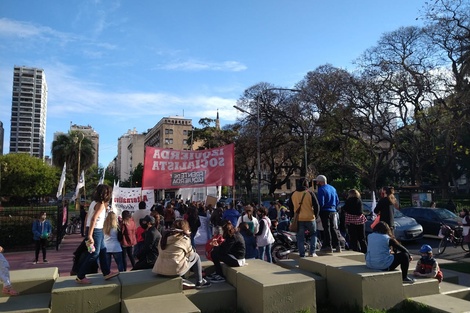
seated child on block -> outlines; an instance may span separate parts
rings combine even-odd
[[[417,277],[421,277],[436,278],[440,283],[443,279],[443,274],[440,269],[438,263],[433,257],[432,246],[425,244],[420,249],[421,257],[418,261],[415,269],[413,275]]]

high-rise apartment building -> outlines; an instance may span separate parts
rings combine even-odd
[[[129,131],[118,139],[118,153],[116,158],[115,167],[116,174],[121,181],[127,181],[130,177],[131,174],[135,169],[139,163],[144,163],[144,144],[145,134],[139,134],[134,127],[134,130],[127,130]]]
[[[12,101],[10,142],[10,153],[26,153],[39,158],[44,159],[45,153],[45,145],[47,102],[48,90],[44,70],[36,68],[21,66],[14,66]]]

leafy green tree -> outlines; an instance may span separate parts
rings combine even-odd
[[[0,197],[10,197],[12,203],[23,204],[28,203],[29,199],[33,197],[37,199],[44,196],[55,195],[61,174],[58,169],[45,164],[42,160],[27,154],[19,154],[11,153],[0,157],[1,171],[1,184]]]
[[[92,141],[83,134],[83,132],[77,131],[71,131],[67,134],[59,135],[52,143],[51,151],[53,164],[61,169],[65,161],[67,164],[67,171],[74,177],[75,187],[78,181],[78,160],[80,157],[80,171],[86,171],[93,165],[94,161],[93,157],[94,149]],[[78,155],[80,150],[80,156]]]

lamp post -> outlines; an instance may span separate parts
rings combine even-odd
[[[258,193],[258,206],[261,206],[261,172],[260,151],[260,117],[259,104],[257,100],[257,112],[256,116],[257,122],[257,173]],[[253,114],[235,105],[233,107],[238,110],[251,116],[255,116]]]
[[[80,171],[81,151],[81,144],[84,138],[84,134],[82,132],[78,132],[76,137],[74,137],[74,142],[77,143],[78,141],[78,151],[77,162],[78,160],[77,169],[77,185],[78,185],[80,178]],[[81,197],[80,192],[79,190],[77,197],[77,198],[75,201],[75,206],[77,211],[80,210],[80,205]]]

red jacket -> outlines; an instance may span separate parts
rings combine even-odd
[[[132,218],[128,218],[126,222],[125,221],[121,222],[121,232],[122,230],[123,238],[121,244],[122,246],[127,247],[133,246],[137,244],[136,228],[134,220]]]

